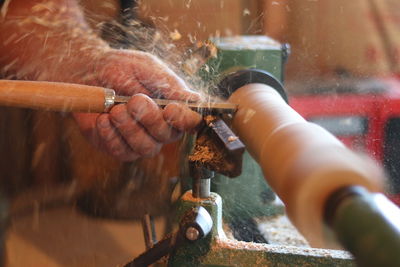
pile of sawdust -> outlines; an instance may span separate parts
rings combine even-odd
[[[213,160],[214,156],[214,154],[210,149],[208,146],[197,145],[193,154],[189,156],[189,160],[192,161],[204,163]]]
[[[300,247],[310,247],[306,240],[297,230],[291,223],[288,218],[284,215],[278,215],[280,216],[268,217],[258,220],[259,227],[258,227],[260,231],[268,241],[269,244],[282,245],[288,245]]]
[[[202,135],[198,137],[194,150],[194,151],[189,157],[189,161],[194,162],[205,163],[210,164],[213,166],[218,166],[223,164],[223,157],[222,153],[218,153],[218,149],[211,139],[206,135]]]

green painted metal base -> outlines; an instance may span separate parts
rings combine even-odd
[[[283,66],[287,56],[287,52],[280,43],[266,36],[256,35],[258,36],[246,36],[224,37],[213,39],[212,41],[218,49],[218,56],[206,63],[208,72],[201,72],[205,80],[216,83],[227,74],[239,70],[244,69],[255,68],[267,71],[280,81],[283,81]],[[224,207],[224,212],[223,217],[226,222],[234,222],[236,216],[240,216],[240,219],[244,220],[257,217],[272,216],[280,214],[284,214],[284,206],[275,202],[275,194],[268,185],[265,180],[262,171],[259,166],[250,155],[246,152],[243,159],[243,166],[242,175],[234,179],[218,174],[212,180],[212,191],[220,194],[223,199]]]
[[[222,228],[222,203],[221,198],[217,193],[212,193],[209,199],[194,199],[190,190],[182,196],[178,209],[178,219],[189,209],[199,206],[203,206],[210,214],[213,220],[213,227],[211,233],[205,238],[194,243],[187,243],[177,250],[175,254],[170,256],[168,266],[235,266],[239,267],[264,266],[277,266],[281,267],[298,266],[330,266],[334,267],[347,266],[355,266],[350,254],[342,251],[286,246],[282,246],[252,243],[232,240],[227,238]]]

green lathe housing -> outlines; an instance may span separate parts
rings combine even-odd
[[[260,168],[247,152],[244,155],[242,175],[234,179],[230,179],[222,175],[217,175],[212,181],[212,191],[221,195],[224,207],[223,216],[225,221],[235,224],[234,220],[240,220],[245,222],[255,217],[264,216],[271,216],[284,213],[284,208],[266,182]],[[264,70],[270,73],[277,79],[282,82],[284,77],[284,66],[289,53],[289,46],[285,44],[281,44],[266,36],[238,36],[234,37],[228,37],[212,40],[218,50],[217,57],[212,59],[208,62],[208,69],[212,71],[211,77],[218,80],[222,76],[243,69],[247,69],[254,68]],[[240,201],[236,198],[240,195]]]
[[[217,173],[211,180],[211,189],[213,197],[200,203],[192,200],[190,190],[182,197],[178,206],[178,215],[199,205],[204,207],[209,211],[214,222],[213,229],[208,237],[195,244],[190,244],[182,247],[169,259],[169,266],[285,266],[354,266],[353,260],[349,254],[342,251],[306,248],[281,245],[280,246],[231,240],[227,239],[221,225],[222,221],[239,230],[245,230],[244,235],[251,238],[255,229],[249,226],[254,218],[280,215],[284,214],[284,206],[265,181],[261,168],[246,151],[243,156],[242,174],[233,179]],[[255,68],[270,72],[278,81],[283,82],[284,76],[284,67],[289,51],[289,46],[281,44],[265,36],[242,36],[238,37],[221,38],[213,40],[218,50],[217,57],[210,60],[207,65],[207,73],[202,75],[216,84],[220,78],[238,70]]]

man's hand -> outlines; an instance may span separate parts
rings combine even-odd
[[[187,101],[200,101],[200,95],[190,90],[182,79],[175,74],[167,65],[155,56],[145,52],[128,50],[122,50],[110,49],[104,52],[104,55],[97,57],[98,62],[93,71],[96,79],[96,84],[112,88],[122,95],[131,95],[137,93],[142,93],[157,98],[161,96],[168,99]]]
[[[103,114],[97,117],[96,122],[96,126],[103,148],[112,155],[122,160],[133,160],[141,156],[152,156],[158,153],[163,144],[175,141],[181,137],[181,133],[191,129],[196,125],[199,120],[199,115],[182,106],[171,104],[162,111],[148,96],[141,94],[136,94],[132,98],[126,105],[118,105],[113,108],[109,114]]]
[[[185,101],[197,101],[201,99],[199,94],[189,90],[184,82],[161,61],[157,58],[145,52],[117,50],[110,49],[101,60],[97,61],[94,72],[89,72],[92,80],[87,83],[113,88],[119,95],[133,95],[130,101],[126,104],[121,104],[113,107],[109,113],[103,114],[75,114],[76,119],[86,135],[92,140],[94,144],[115,157],[123,161],[131,161],[143,156],[152,156],[158,153],[163,144],[173,142],[180,138],[183,132],[191,130],[198,125],[201,120],[200,115],[182,104],[170,103],[162,111],[150,97],[164,97],[170,99]]]
[[[184,82],[158,58],[148,53],[137,51],[111,49],[108,45],[94,34],[86,23],[76,0],[12,0],[0,26],[0,59],[1,73],[21,79],[66,82],[102,86],[114,89],[120,95],[133,96],[129,103],[116,106],[107,114],[73,114],[85,135],[97,146],[123,161],[130,161],[142,156],[152,156],[158,152],[162,144],[174,141],[184,132],[193,129],[201,120],[200,115],[181,105],[171,104],[162,110],[152,101],[150,97],[163,97],[169,99],[188,101],[199,101],[200,97],[197,93],[190,91]]]

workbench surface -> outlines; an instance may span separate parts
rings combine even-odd
[[[12,219],[9,229],[6,243],[7,255],[7,267],[38,267],[76,267],[80,266],[91,267],[103,267],[120,266],[144,250],[144,242],[140,222],[136,221],[116,221],[91,218],[81,213],[71,206],[63,206],[39,212],[34,212]]]

